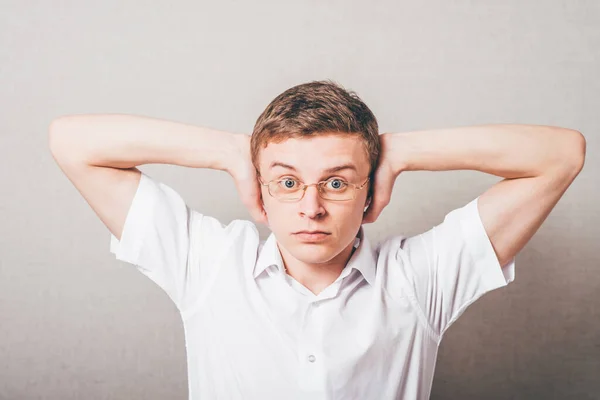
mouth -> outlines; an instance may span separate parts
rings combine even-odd
[[[300,231],[294,233],[294,236],[300,240],[306,242],[317,242],[325,240],[330,234],[330,233],[322,231]]]

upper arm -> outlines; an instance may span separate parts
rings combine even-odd
[[[214,218],[190,209],[179,193],[169,186],[156,180],[136,169],[124,170],[81,165],[67,168],[68,176],[111,232],[110,249],[117,259],[133,265],[162,289],[182,313],[194,308],[197,303],[205,294],[213,276],[217,273],[216,262],[228,242],[227,227]]]
[[[153,179],[136,168],[120,169],[87,165],[84,160],[75,160],[73,155],[66,156],[55,150],[53,154],[61,168],[110,231],[110,251],[120,260],[132,264],[167,293],[181,312],[191,309],[205,292],[216,270],[215,264],[228,242],[226,226],[216,219],[202,214],[189,208],[179,193],[167,185]]]
[[[140,181],[141,171],[135,167],[129,168],[115,168],[93,165],[86,161],[86,157],[80,145],[74,143],[73,136],[67,133],[65,129],[56,124],[58,120],[54,120],[50,126],[48,136],[49,149],[58,166],[84,198],[96,214],[113,235],[117,238],[121,237],[126,217]]]
[[[408,283],[407,290],[413,293],[424,315],[434,332],[440,337],[471,303],[489,291],[506,285],[515,279],[515,257],[536,231],[582,168],[582,161],[573,156],[554,169],[540,176],[502,180],[463,207],[453,210],[445,216],[444,221],[426,232],[402,240],[396,256],[398,270],[402,276],[401,280]]]
[[[183,315],[193,310],[208,293],[211,285],[218,273],[221,256],[233,245],[232,241],[237,236],[235,232],[240,225],[232,223],[225,225],[215,218],[201,213],[190,208],[178,192],[169,186],[152,178],[142,172],[139,184],[126,217],[121,237],[117,239],[113,234],[110,239],[110,250],[118,259],[137,266],[139,270],[165,291]]]
[[[116,238],[120,240],[128,211],[131,205],[140,181],[141,173],[138,168],[122,169],[89,165],[83,160],[79,160],[69,155],[61,154],[60,151],[54,150],[53,155],[60,168],[83,197],[103,223]]]
[[[427,231],[401,240],[397,250],[395,270],[400,274],[397,281],[406,283],[405,290],[412,294],[429,326],[440,339],[448,328],[460,317],[467,307],[487,292],[505,286],[515,279],[515,259],[501,267],[481,221],[477,205],[479,198],[476,198],[464,206],[453,210],[446,214],[443,221]]]
[[[580,171],[583,164],[567,162],[536,177],[505,179],[495,184],[479,197],[479,212],[484,226],[501,265],[505,264],[517,254],[527,243],[539,228]]]

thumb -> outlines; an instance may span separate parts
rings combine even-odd
[[[366,202],[363,214],[363,222],[361,223],[369,223],[373,222],[372,218],[374,213],[374,206],[370,197]]]

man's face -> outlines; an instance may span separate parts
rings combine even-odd
[[[338,201],[326,200],[320,197],[316,186],[307,187],[302,199],[295,202],[284,202],[273,197],[269,194],[267,186],[262,186],[262,196],[270,227],[278,241],[288,253],[301,262],[312,264],[327,263],[353,243],[362,222],[369,182],[358,191],[354,200]],[[365,182],[369,173],[370,164],[361,138],[354,136],[334,134],[304,138],[292,138],[280,143],[270,143],[261,151],[259,166],[261,176],[264,183],[285,178],[308,184],[324,181],[330,178],[337,178],[359,186]],[[312,231],[317,230],[329,233],[321,240],[311,241],[295,233],[303,230]],[[326,170],[343,165],[351,165],[355,169],[347,168],[332,173]],[[287,168],[276,163],[286,164],[294,169]]]

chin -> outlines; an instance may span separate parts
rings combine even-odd
[[[315,264],[322,263],[329,261],[337,255],[335,251],[328,246],[311,244],[302,243],[297,246],[295,246],[293,254],[294,257],[302,262]]]

